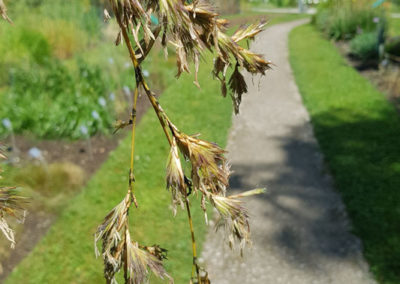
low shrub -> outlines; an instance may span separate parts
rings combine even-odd
[[[363,60],[374,59],[379,57],[378,38],[376,33],[374,32],[370,32],[368,33],[364,33],[356,35],[351,41],[350,44],[351,53],[356,57]]]
[[[375,31],[379,27],[385,30],[387,29],[385,13],[379,9],[374,9],[369,5],[354,5],[350,1],[334,5],[322,5],[318,12],[314,17],[313,22],[317,27],[320,30],[326,34],[327,36],[336,40],[349,40],[356,36],[359,32],[370,32]],[[334,2],[333,0],[328,2]]]
[[[40,29],[41,32],[44,36],[51,47],[54,56],[59,59],[65,59],[69,58],[75,54],[80,52],[84,50],[87,45],[88,41],[88,37],[85,32],[78,27],[74,22],[63,20],[43,19]]]
[[[297,5],[298,1],[296,0],[272,0],[269,2],[277,6],[278,7],[292,7]]]
[[[76,165],[71,163],[53,163],[48,165],[38,164],[33,164],[18,168],[13,173],[12,180],[19,186],[28,187],[38,194],[49,197],[53,197],[59,194],[70,194],[77,191],[84,184],[85,178],[83,169]]]
[[[41,64],[47,59],[51,56],[52,50],[45,36],[41,33],[37,31],[27,28],[22,28],[19,33],[18,38],[19,42],[29,51],[30,55],[34,62]]]
[[[7,62],[12,62],[14,63],[22,61],[29,61],[40,64],[44,62],[52,53],[51,47],[44,34],[36,29],[17,24],[13,27],[7,26],[0,26],[0,64]]]
[[[391,55],[397,56],[400,57],[400,36],[396,36],[398,37],[394,37],[387,40],[385,44],[385,52]]]
[[[10,71],[9,76],[9,89],[3,96],[0,108],[0,117],[9,118],[13,124],[13,129],[17,134],[28,130],[36,136],[44,138],[84,138],[97,132],[108,133],[114,117],[113,102],[107,100],[107,83],[99,68],[80,63],[76,68],[68,68],[63,64],[57,61],[50,61],[43,66],[33,65],[26,68],[21,67]],[[8,135],[8,130],[2,126],[0,130],[0,136]]]

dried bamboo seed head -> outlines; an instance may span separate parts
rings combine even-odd
[[[95,251],[97,256],[99,254],[96,243],[102,239],[102,255],[104,263],[104,275],[107,280],[112,283],[116,283],[115,276],[117,272],[119,272],[122,267],[126,267],[127,276],[124,282],[136,284],[146,283],[151,271],[158,277],[162,279],[166,278],[173,282],[172,278],[167,274],[161,261],[166,258],[166,250],[156,245],[152,247],[139,246],[137,242],[132,241],[128,227],[128,211],[131,204],[131,194],[128,192],[124,199],[104,218],[103,222],[97,229],[95,236]]]
[[[107,214],[102,223],[98,227],[94,236],[95,246],[95,253],[97,257],[100,254],[97,247],[97,242],[102,241],[102,256],[104,263],[104,275],[107,280],[114,281],[114,276],[122,268],[122,256],[124,247],[123,234],[124,230],[128,224],[128,212],[130,204],[130,194],[127,194],[123,200]]]
[[[230,172],[228,163],[224,155],[225,151],[216,144],[190,136],[180,132],[175,129],[174,134],[179,148],[184,155],[186,159],[190,161],[191,165],[191,176],[194,189],[204,192],[208,191],[217,194],[224,194],[227,186],[228,186]]]
[[[263,74],[271,67],[271,62],[264,59],[262,55],[254,53],[242,47],[237,43],[243,40],[251,40],[262,31],[266,24],[265,21],[241,27],[231,37],[225,33],[227,21],[219,18],[212,5],[204,0],[187,3],[177,0],[141,1],[136,0],[110,0],[115,15],[118,21],[123,28],[132,32],[134,41],[139,52],[137,56],[143,59],[148,52],[159,35],[151,28],[156,25],[162,35],[161,42],[165,50],[168,43],[174,47],[176,53],[177,77],[184,72],[190,73],[190,64],[193,63],[195,67],[194,83],[200,87],[197,76],[202,55],[206,49],[217,52],[213,73],[221,83],[221,92],[225,97],[228,92],[225,76],[228,68],[231,67],[235,69],[229,80],[229,92],[233,102],[235,113],[238,113],[241,97],[247,90],[247,86],[240,72],[239,67],[244,69],[253,74]],[[117,43],[122,39],[119,34]],[[142,34],[143,40],[139,39]]]
[[[172,204],[174,215],[176,215],[176,210],[178,204],[184,209],[184,201],[186,197],[186,186],[185,179],[181,163],[179,156],[178,149],[175,138],[173,138],[169,156],[167,162],[167,176],[166,174],[167,187],[171,192],[172,200]]]
[[[126,283],[133,284],[139,284],[146,283],[150,275],[150,271],[154,273],[158,277],[162,279],[169,279],[171,284],[174,280],[168,275],[164,268],[161,260],[157,256],[150,253],[150,252],[139,247],[138,243],[131,241],[129,233],[126,236],[126,251],[125,255],[128,274],[128,278]]]
[[[5,218],[6,217],[11,217],[17,219],[20,223],[24,222],[26,211],[25,213],[24,206],[27,202],[27,198],[19,195],[15,187],[2,187],[0,190],[0,231],[2,231],[4,235],[11,243],[11,247],[14,248],[15,246],[15,241],[14,232],[9,226]]]
[[[11,25],[12,23],[12,22],[10,18],[8,17],[7,13],[7,9],[3,1],[4,0],[0,0],[0,14],[4,20],[8,21]]]

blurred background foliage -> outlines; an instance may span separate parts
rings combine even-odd
[[[381,8],[371,8],[374,1],[368,0],[354,1],[330,0],[320,4],[318,7],[318,12],[314,18],[313,21],[317,27],[327,35],[327,36],[336,40],[350,40],[360,33],[375,31],[378,23],[376,18],[378,18],[385,22],[386,18],[385,11]],[[386,29],[386,25],[382,28]]]
[[[318,7],[317,13],[312,20],[313,24],[328,37],[336,41],[349,41],[351,53],[356,57],[362,60],[378,59],[380,54],[379,48],[380,44],[386,52],[397,54],[400,50],[396,50],[397,44],[400,40],[398,37],[400,34],[400,19],[390,17],[389,14],[393,11],[397,11],[399,1],[384,1],[381,3],[374,0],[360,0],[356,1],[340,0],[328,0],[321,3]],[[390,46],[384,45],[390,42]]]
[[[117,32],[114,23],[104,24],[103,19],[104,0],[73,0],[69,1],[57,0],[25,0],[23,1],[5,1],[9,9],[9,16],[15,21],[13,26],[4,23],[0,24],[0,101],[0,118],[8,118],[13,123],[13,132],[27,134],[39,138],[51,139],[56,138],[77,139],[98,133],[109,134],[116,114],[124,108],[123,103],[134,85],[131,75],[132,70],[125,55],[124,47],[115,48],[113,43]],[[0,124],[0,139],[9,135],[9,130]],[[89,130],[88,134],[81,130],[83,126]],[[161,58],[153,56],[153,63]],[[161,79],[155,85],[163,84]]]

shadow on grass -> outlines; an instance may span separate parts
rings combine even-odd
[[[334,261],[355,262],[362,250],[374,274],[380,276],[379,283],[400,283],[400,120],[384,110],[375,118],[357,115],[350,109],[336,109],[335,111],[313,115],[314,131],[325,157],[319,155],[319,149],[314,140],[302,134],[312,130],[308,124],[295,126],[285,138],[275,137],[286,156],[285,164],[241,164],[233,165],[234,174],[231,183],[233,189],[240,189],[266,185],[270,192],[262,198],[265,202],[265,218],[274,222],[278,227],[273,234],[272,242],[282,250],[282,255],[288,263],[295,265],[302,263],[306,269],[323,271],[324,267],[321,263],[327,258]],[[256,186],[253,182],[255,176],[266,176]],[[265,236],[265,245],[272,245],[270,236]],[[350,234],[349,229],[363,241],[362,248],[357,238]],[[346,214],[350,215],[351,225],[347,221]],[[342,206],[341,198],[345,204],[346,209]],[[332,182],[329,173],[334,177]],[[330,190],[334,186],[336,191]]]

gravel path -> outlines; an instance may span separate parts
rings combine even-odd
[[[349,225],[343,204],[338,194],[334,191],[330,177],[324,168],[323,159],[314,136],[308,113],[304,107],[288,61],[288,34],[292,28],[305,22],[302,20],[273,26],[258,36],[252,47],[254,51],[266,54],[277,66],[264,77],[252,79],[246,74],[246,78],[249,84],[249,94],[245,96],[241,108],[241,114],[234,118],[228,145],[229,156],[234,172],[231,183],[233,190],[267,187],[269,192],[263,196],[250,198],[247,203],[251,216],[253,247],[247,250],[243,261],[238,257],[238,253],[231,253],[221,236],[210,229],[201,259],[208,270],[213,284],[285,283],[296,284],[330,283],[351,284],[361,284],[375,283],[368,271],[368,266],[362,256],[360,241],[349,232]]]

